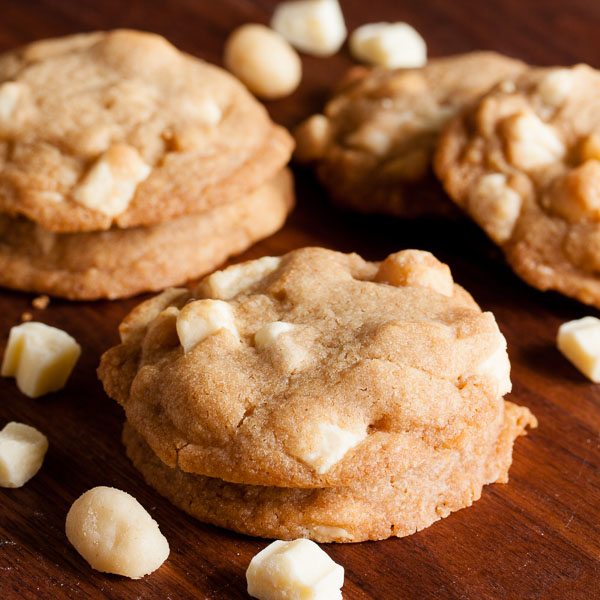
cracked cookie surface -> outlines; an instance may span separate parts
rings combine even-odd
[[[494,89],[470,110],[450,123],[441,137],[435,161],[436,171],[449,194],[484,230],[492,240],[502,248],[509,263],[517,274],[530,284],[542,290],[552,289],[600,308],[600,73],[584,64],[569,68],[546,68],[532,69]]]
[[[243,251],[258,240],[268,236],[280,228],[294,203],[293,178],[286,168],[272,180],[251,193],[196,215],[189,215],[151,226],[95,232],[55,233],[47,231],[31,221],[0,214],[0,285],[12,288],[81,300],[130,296],[145,291],[156,291],[202,276],[224,262],[226,258]]]
[[[431,176],[431,160],[439,131],[448,120],[475,100],[497,82],[524,69],[525,63],[491,52],[474,52],[467,54],[429,60],[425,67],[417,69],[352,69],[321,115],[315,115],[300,125],[296,132],[297,147],[296,156],[302,162],[314,163],[317,175],[339,205],[363,212],[376,212],[408,217],[431,215],[447,216],[457,212],[438,189],[430,190],[416,184]]]
[[[159,35],[127,30],[83,34],[36,42],[0,56],[0,211],[13,216],[21,215],[50,230],[62,233],[155,224],[188,214],[195,214],[252,191],[276,175],[287,162],[294,144],[289,134],[271,121],[264,107],[255,100],[237,80],[223,70],[181,52]]]
[[[120,325],[121,344],[104,353],[99,370],[106,392],[123,406],[128,420],[167,466],[239,483],[309,488],[339,486],[404,472],[425,463],[434,463],[447,448],[459,448],[484,429],[497,428],[505,408],[502,396],[510,390],[509,365],[505,342],[491,313],[483,313],[467,292],[453,282],[449,268],[426,252],[407,250],[393,254],[381,263],[366,262],[358,255],[307,247],[280,257],[266,257],[219,271],[203,279],[195,292],[172,289],[138,306]]]

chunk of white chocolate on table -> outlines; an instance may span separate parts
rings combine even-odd
[[[429,288],[447,296],[453,296],[454,284],[449,266],[437,260],[430,252],[415,250],[404,250],[388,256],[381,264],[375,276],[374,281],[397,286],[416,286]]]
[[[567,322],[559,327],[557,338],[557,346],[560,351],[570,362],[593,382],[600,383],[600,319],[590,316]]]
[[[256,260],[244,263],[233,265],[223,270],[217,271],[204,278],[198,287],[198,293],[210,298],[214,298],[224,300],[228,300],[233,298],[261,280],[277,269],[281,259],[277,257],[266,256]]]
[[[179,339],[185,353],[189,352],[199,343],[209,336],[225,328],[238,338],[238,333],[232,310],[228,303],[220,300],[202,299],[193,301],[185,305],[177,316],[176,327]]]
[[[344,568],[337,564],[315,543],[306,539],[299,539],[289,542],[275,541],[260,552],[252,559],[246,573],[249,595],[260,600],[342,600],[341,590],[344,580]]]
[[[14,376],[19,390],[28,396],[34,398],[63,388],[75,365],[81,353],[81,348],[72,336],[61,330],[42,323],[30,321],[22,324],[11,329],[1,368],[1,376]]]
[[[109,216],[115,216],[123,213],[127,208],[136,191],[137,185],[148,177],[151,171],[151,167],[145,163],[135,148],[127,145],[115,145],[105,152],[93,165],[73,193],[73,196],[78,203]]]
[[[295,0],[288,2],[282,2],[276,7],[271,22],[271,27],[295,47],[303,52],[317,56],[330,56],[338,51],[346,38],[347,32],[342,12],[338,0]]]
[[[0,431],[0,487],[16,488],[21,487],[37,473],[41,467],[48,448],[48,441],[45,435],[35,428],[22,423],[10,422]]]
[[[313,432],[302,432],[305,436],[302,448],[297,448],[292,453],[320,474],[326,473],[335,465],[344,458],[348,451],[365,439],[367,435],[366,430],[360,431],[353,431],[342,428],[333,423],[319,422]]]
[[[427,49],[425,41],[415,29],[406,23],[388,23],[382,22],[363,25],[352,33],[349,40],[350,51],[356,59],[374,65],[390,68],[416,68],[424,66],[427,61]]]
[[[70,542],[89,564],[93,569],[137,579],[142,577],[158,569],[168,557],[170,551],[168,541],[161,533],[157,523],[135,498],[123,491],[111,487],[99,486],[87,491],[74,502],[66,516],[66,535]]]

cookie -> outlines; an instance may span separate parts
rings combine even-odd
[[[254,192],[196,215],[190,215],[155,225],[125,229],[114,228],[107,231],[72,233],[53,233],[26,219],[0,215],[0,285],[22,290],[61,296],[74,300],[126,297],[145,291],[156,291],[206,274],[224,262],[227,257],[241,252],[258,240],[268,236],[280,228],[293,205],[293,179],[287,168]]]
[[[462,448],[444,449],[434,463],[425,462],[412,469],[366,484],[357,483],[352,486],[310,489],[257,486],[229,483],[220,479],[182,472],[179,468],[166,466],[152,451],[142,437],[126,422],[123,432],[123,440],[128,456],[150,485],[181,509],[202,521],[250,535],[286,540],[307,537],[319,542],[356,542],[406,536],[422,529],[455,511],[468,506],[480,497],[483,485],[494,482],[507,482],[514,438],[524,433],[525,427],[537,425],[528,409],[506,402],[499,428],[492,430],[481,429],[478,436]]]
[[[366,262],[359,255],[306,247],[279,257],[265,257],[215,272],[202,280],[194,292],[175,288],[138,306],[120,325],[121,344],[104,353],[98,372],[107,393],[124,407],[127,419],[164,463],[182,470],[243,484],[308,488],[344,486],[401,473],[438,460],[445,450],[468,444],[482,430],[496,429],[504,410],[503,395],[511,389],[506,343],[491,313],[483,313],[470,295],[453,282],[449,267],[428,253],[409,249],[392,255],[381,263]]]
[[[528,283],[541,290],[554,290],[600,308],[600,87],[600,73],[584,64],[569,68],[532,69],[513,80],[501,84],[470,110],[449,124],[441,138],[435,161],[436,171],[452,199],[470,215],[501,248],[514,271]]]
[[[289,134],[271,121],[266,111],[235,78],[219,68],[181,52],[159,35],[127,30],[83,34],[37,42],[0,56],[0,213],[28,218],[47,230],[58,232],[79,232],[149,225],[204,211],[231,198],[240,198],[274,177],[288,161],[294,144]]]
[[[324,113],[310,117],[296,131],[296,158],[302,162],[314,163],[317,175],[339,205],[362,212],[382,213],[405,217],[417,217],[426,215],[449,216],[458,212],[436,187],[419,185],[425,178],[433,181],[430,164],[439,131],[447,121],[499,81],[525,69],[523,62],[491,52],[474,52],[467,54],[429,60],[425,67],[416,69],[353,69],[332,99],[325,106]]]

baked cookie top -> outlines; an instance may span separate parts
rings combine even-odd
[[[294,143],[288,133],[271,121],[264,107],[255,100],[237,80],[223,70],[181,52],[159,35],[128,30],[82,34],[37,42],[0,56],[0,212],[25,216],[49,230],[67,232],[153,224],[187,214],[197,213],[257,188],[262,183],[271,179],[288,160]]]
[[[339,204],[364,212],[380,212],[407,217],[452,214],[453,206],[442,194],[419,195],[414,192],[415,185],[430,174],[430,164],[439,131],[448,120],[499,81],[523,70],[526,66],[523,62],[492,52],[475,52],[467,54],[433,59],[424,67],[417,69],[369,69],[362,67],[351,70],[335,95],[326,105],[323,114],[313,115],[296,130],[296,157],[303,162],[314,162],[318,176]]]
[[[501,396],[510,390],[509,367],[505,342],[491,313],[483,313],[467,292],[453,282],[449,267],[425,251],[407,250],[390,255],[380,264],[325,249],[304,248],[279,257],[266,257],[220,270],[203,279],[194,293],[174,288],[138,306],[120,325],[121,344],[104,353],[98,373],[108,394],[124,406],[128,420],[166,464],[188,471],[241,483],[293,487],[328,487],[404,472],[427,461],[435,461],[442,450],[466,444],[480,428],[496,427],[505,407]]]
[[[435,161],[436,170],[450,196],[481,226],[492,240],[503,248],[509,262],[518,274],[539,289],[554,289],[600,308],[600,73],[584,64],[570,68],[542,68],[529,70],[513,80],[501,83],[475,106],[450,124],[441,137]]]

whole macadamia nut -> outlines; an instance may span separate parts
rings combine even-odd
[[[246,24],[234,30],[226,41],[224,53],[224,65],[247,86],[255,95],[265,99],[275,99],[289,95],[296,89],[300,82],[302,73],[301,62],[297,53],[292,47],[282,36],[265,26],[257,24]]]

